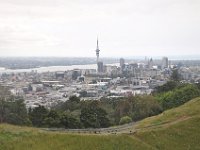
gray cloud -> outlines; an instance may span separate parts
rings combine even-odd
[[[199,48],[200,46],[198,39],[200,39],[200,1],[198,0],[138,0],[92,0],[34,0],[0,0],[0,55],[13,55],[13,51],[17,55],[26,55],[77,56],[82,56],[88,54],[87,56],[94,56],[95,42],[97,34],[99,34],[101,50],[100,56],[106,56],[137,55],[164,55],[185,53],[186,54],[200,54]]]

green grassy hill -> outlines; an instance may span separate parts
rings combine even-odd
[[[197,98],[192,100],[177,108],[165,111],[165,112],[157,116],[147,118],[138,123],[135,128],[136,128],[137,133],[133,136],[143,141],[147,144],[150,145],[156,149],[167,150],[173,150],[171,149],[180,150],[200,150],[200,98]]]
[[[132,127],[132,130],[137,131],[133,134],[129,134],[129,131],[124,131],[124,133],[115,135],[103,134],[72,134],[57,132],[49,132],[34,128],[30,128],[14,126],[5,124],[0,125],[0,150],[67,150],[132,150],[147,150],[145,149],[160,150],[199,150],[200,148],[200,98],[196,98],[181,106],[167,111],[157,116],[152,117],[142,120]]]
[[[148,147],[150,146],[143,145],[140,141],[133,137],[128,135],[92,135],[86,134],[82,135],[78,134],[69,134],[57,132],[51,132],[41,131],[37,129],[31,128],[18,127],[4,124],[5,125],[0,125],[0,150],[111,150],[109,149],[118,150],[130,150],[134,148],[135,150],[146,149],[152,149]]]

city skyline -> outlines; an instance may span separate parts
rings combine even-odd
[[[156,0],[151,1],[145,0],[140,1],[136,0],[132,1],[128,0],[91,1],[88,0],[83,2],[79,0],[74,1],[54,0],[37,0],[33,1],[27,0],[10,0],[6,1],[0,0],[0,57],[5,56],[37,56],[72,57],[95,57],[96,37],[99,36],[99,45],[101,49],[101,57],[137,57],[150,56],[148,57],[176,56],[180,55],[185,56],[190,55],[196,57],[200,56],[199,48],[200,44],[198,40],[200,37],[200,1],[194,0],[166,0],[162,1]]]

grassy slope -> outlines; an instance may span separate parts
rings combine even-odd
[[[10,125],[0,125],[0,150],[41,150],[95,150],[105,150],[109,149],[118,150],[129,150],[136,149],[134,150],[147,149],[151,149],[149,145],[144,145],[134,137],[133,138],[127,135],[87,135],[69,134],[50,132],[41,131],[36,129],[30,128],[22,128]]]
[[[191,149],[191,150],[200,149],[200,98],[197,98],[177,108],[166,111],[163,114],[145,119],[137,124],[135,128],[137,132],[133,135],[87,135],[69,134],[50,132],[41,131],[37,129],[31,128],[23,128],[10,125],[0,125],[0,150],[7,150],[11,149],[18,150],[48,150],[55,150],[53,149],[62,150],[101,150],[105,150],[109,149],[118,150],[128,149],[132,150],[142,150],[151,149],[170,150],[174,149],[178,150]]]
[[[166,111],[163,113],[157,116],[152,117],[145,119],[137,124],[136,128],[138,131],[135,135],[137,138],[152,146],[156,149],[166,150],[170,150],[174,149],[179,150],[199,150],[200,148],[200,98],[196,98],[181,106],[177,108]]]

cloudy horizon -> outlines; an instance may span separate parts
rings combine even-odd
[[[84,1],[78,0],[36,0],[32,1],[28,0],[0,0],[0,56],[59,56],[71,57],[75,56],[80,57],[95,57],[96,40],[97,36],[99,37],[100,49],[100,57],[108,57],[151,56],[193,55],[200,55],[200,41],[200,1],[196,0],[151,0],[153,1],[145,0],[98,0],[92,1],[88,0]]]

